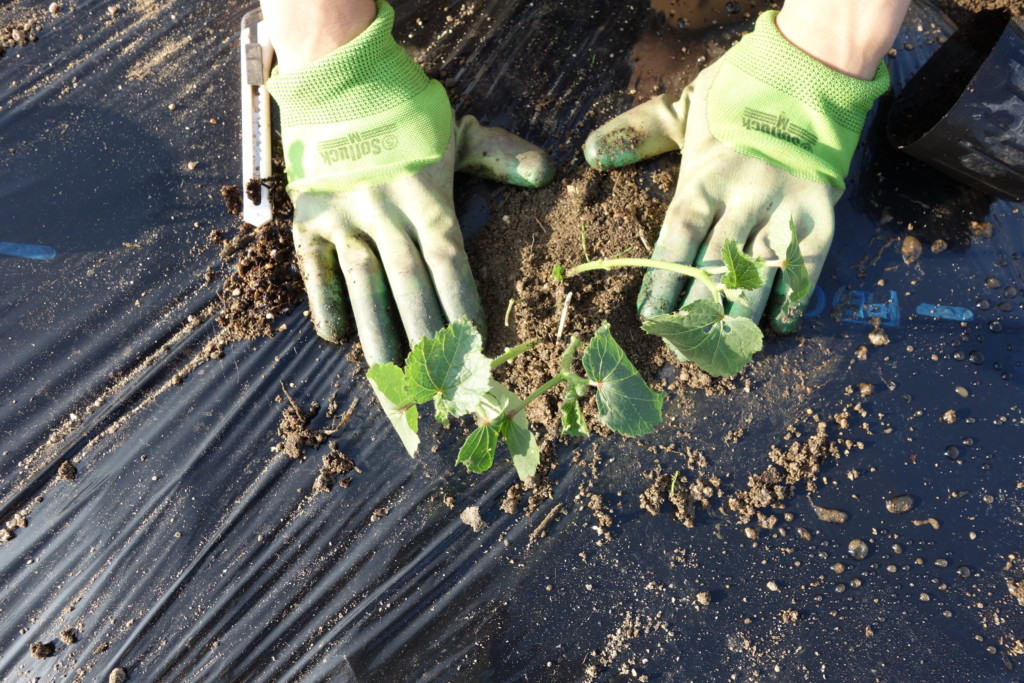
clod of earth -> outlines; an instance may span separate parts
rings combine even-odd
[[[29,649],[31,656],[36,659],[44,659],[53,656],[55,649],[52,643],[35,642],[30,645]]]
[[[460,513],[460,520],[467,525],[471,527],[474,532],[481,532],[487,527],[487,523],[481,518],[479,506],[469,506]]]

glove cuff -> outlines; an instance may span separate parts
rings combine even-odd
[[[443,87],[428,76],[392,37],[394,11],[388,3],[377,0],[377,17],[359,36],[322,58],[295,71],[283,74],[275,67],[267,86],[279,106],[289,191],[340,192],[361,187],[386,184],[400,176],[411,174],[441,158],[451,138],[452,111]]]
[[[777,11],[766,11],[759,16],[754,30],[725,54],[715,82],[709,90],[707,112],[709,128],[715,137],[742,153],[762,159],[796,176],[842,188],[867,115],[877,98],[889,89],[889,75],[883,60],[871,81],[865,81],[837,72],[797,48],[780,33],[776,25]],[[743,108],[735,106],[737,96],[742,96]]]
[[[399,46],[392,36],[394,10],[387,3],[377,0],[377,15],[373,22],[358,36],[317,61],[287,73],[282,73],[275,67],[267,86],[280,107],[283,128],[360,119],[391,108],[410,100],[427,87],[429,79],[418,64]]]

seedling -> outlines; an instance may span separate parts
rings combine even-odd
[[[768,242],[777,253],[786,253],[783,259],[767,262],[760,258],[753,258],[742,252],[735,240],[726,240],[723,246],[723,266],[705,268],[640,258],[618,258],[590,261],[568,270],[555,264],[552,274],[559,281],[587,271],[627,267],[657,268],[688,276],[701,283],[711,292],[711,298],[693,301],[676,312],[652,317],[643,322],[642,327],[648,333],[660,336],[681,359],[691,361],[710,374],[716,376],[730,376],[740,371],[762,347],[763,335],[757,324],[748,318],[726,314],[725,301],[740,301],[751,291],[762,288],[765,284],[765,273],[771,268],[779,268],[787,294],[781,310],[791,317],[810,292],[811,282],[800,249],[795,225],[790,220],[788,236],[771,235]]]
[[[458,320],[439,332],[433,339],[425,339],[416,344],[406,358],[404,370],[392,363],[371,366],[367,375],[387,415],[409,453],[414,455],[419,445],[418,426],[418,405],[433,402],[436,420],[446,426],[450,418],[473,415],[478,425],[459,450],[457,461],[473,472],[482,473],[492,466],[499,439],[504,440],[520,478],[525,479],[535,473],[540,461],[540,450],[525,414],[525,406],[561,385],[565,384],[561,414],[563,435],[586,436],[590,433],[578,402],[594,388],[600,423],[625,436],[638,436],[649,433],[661,421],[663,396],[649,388],[612,336],[607,323],[602,324],[581,355],[584,376],[571,369],[583,341],[574,335],[562,355],[559,372],[523,399],[493,379],[492,371],[538,345],[538,340],[519,345],[492,360],[483,355],[480,333],[466,320]]]

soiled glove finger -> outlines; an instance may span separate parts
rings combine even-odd
[[[293,228],[294,247],[309,301],[309,308],[313,324],[318,336],[328,341],[339,342],[348,333],[350,321],[346,304],[346,297],[334,245],[330,242],[309,231]]]
[[[370,245],[359,236],[351,233],[346,233],[336,239],[335,244],[362,347],[367,363],[373,364],[397,361],[401,353],[399,334],[390,315],[391,303],[382,265]]]
[[[802,315],[812,295],[816,284],[824,268],[835,230],[835,218],[830,204],[824,206],[811,207],[810,211],[804,214],[793,216],[798,235],[801,235],[800,246],[810,285],[808,294],[799,301],[794,302],[790,301],[791,291],[781,277],[777,278],[769,303],[769,312],[772,328],[781,334],[790,334],[799,328]],[[776,251],[782,248],[777,246]]]
[[[464,116],[457,124],[455,134],[457,149],[457,161],[455,170],[480,177],[523,187],[540,187],[550,182],[554,176],[555,168],[548,155],[538,147],[516,135],[502,129],[482,126],[474,116]]]
[[[666,95],[660,95],[614,118],[589,134],[584,146],[584,155],[590,165],[597,170],[608,170],[624,166],[671,151],[681,149],[693,85],[686,88],[678,100],[674,101]]]
[[[484,315],[464,246],[463,240],[449,187],[455,150],[454,145],[449,148],[441,162],[425,169],[414,177],[397,180],[393,186],[395,201],[412,225],[412,231],[416,236],[432,291],[440,308],[438,319],[444,323],[466,318],[485,334]]]
[[[697,256],[702,242],[714,223],[716,208],[697,193],[679,189],[669,206],[651,257],[657,260],[686,265],[692,264]],[[638,297],[637,307],[639,315],[644,318],[670,313],[676,310],[684,287],[689,279],[682,275],[659,269],[650,269],[645,274]]]

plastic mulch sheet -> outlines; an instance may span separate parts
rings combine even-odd
[[[1012,592],[1024,590],[1024,485],[1021,419],[1024,220],[1017,205],[981,197],[886,148],[881,115],[873,117],[837,213],[837,233],[811,314],[793,338],[773,338],[731,393],[667,397],[665,426],[642,440],[596,436],[559,445],[552,497],[531,515],[498,510],[515,473],[505,460],[481,477],[455,468],[456,434],[438,431],[438,448],[407,457],[347,351],[318,341],[301,305],[273,324],[286,326],[272,338],[236,343],[172,384],[216,329],[208,314],[218,292],[203,276],[220,258],[207,233],[232,228],[218,189],[239,179],[238,26],[246,6],[176,0],[129,0],[118,5],[82,0],[53,15],[17,2],[0,9],[0,24],[36,16],[38,40],[0,57],[0,516],[7,532],[0,551],[0,678],[6,681],[104,680],[118,666],[134,681],[670,680],[1012,680],[1024,659],[1024,610]],[[621,112],[657,88],[677,89],[672,56],[698,66],[720,32],[640,2],[397,2],[398,36],[416,56],[445,70],[452,90],[469,96],[458,108],[547,146],[562,164],[578,164],[594,105]],[[731,492],[767,467],[769,450],[805,438],[848,406],[849,455],[824,461],[813,496],[802,493],[744,526],[717,501],[687,529],[667,512],[651,517],[637,501],[657,463],[672,472],[684,447],[700,450]],[[282,381],[298,402],[356,408],[331,440],[359,466],[348,488],[310,492],[324,446],[296,461],[276,452]],[[889,63],[898,89],[951,29],[934,9],[915,3]],[[456,189],[468,231],[500,188],[477,182]],[[900,255],[905,234],[920,235],[925,253],[908,266]],[[476,505],[487,527],[477,533],[459,517]],[[845,511],[844,525],[819,520],[813,506]],[[909,494],[913,510],[893,515],[885,502]],[[867,341],[876,325],[890,339],[884,347]],[[52,656],[34,658],[32,643],[52,644]],[[850,541],[865,541],[867,557],[851,558]],[[73,481],[59,475],[65,461],[78,471]],[[612,523],[599,525],[591,496]]]

